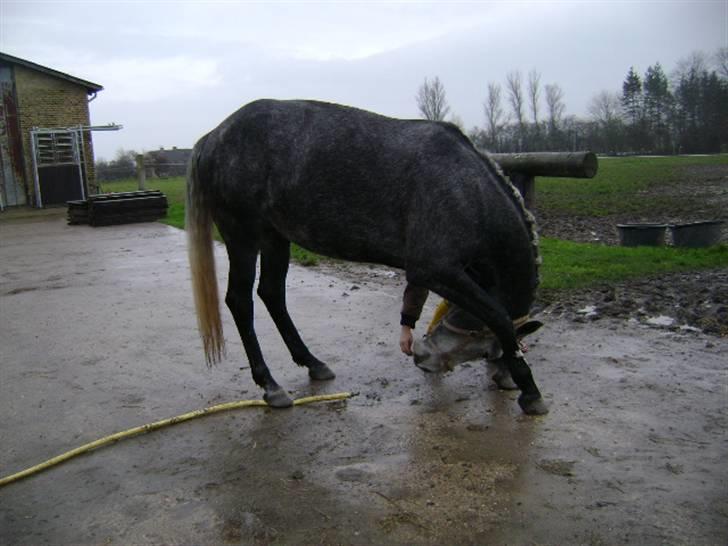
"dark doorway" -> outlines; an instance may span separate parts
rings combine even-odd
[[[68,200],[80,200],[84,198],[80,182],[78,165],[61,165],[59,166],[39,167],[38,174],[40,189],[43,205],[65,204]]]

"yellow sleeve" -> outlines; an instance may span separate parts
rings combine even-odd
[[[438,305],[434,313],[430,323],[428,327],[427,334],[430,334],[434,328],[442,319],[445,315],[448,310],[450,305],[448,301],[443,299]]]

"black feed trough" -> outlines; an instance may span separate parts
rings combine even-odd
[[[68,201],[68,225],[88,224],[92,226],[102,226],[155,221],[165,216],[168,208],[167,198],[163,193],[157,190],[126,192],[92,195],[87,200]]]

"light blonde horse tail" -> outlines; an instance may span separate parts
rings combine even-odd
[[[209,203],[204,194],[198,176],[198,161],[201,143],[198,143],[192,152],[187,173],[186,216],[185,221],[188,240],[188,254],[191,271],[192,287],[199,329],[208,366],[220,362],[225,351],[219,300],[212,235],[213,223]]]

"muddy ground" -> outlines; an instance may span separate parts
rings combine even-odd
[[[578,321],[597,321],[605,317],[622,319],[643,323],[659,317],[665,327],[676,329],[688,327],[723,337],[728,336],[728,270],[709,270],[698,272],[668,274],[619,283],[604,283],[583,290],[567,292],[540,293],[538,305],[546,314]],[[619,244],[616,225],[622,223],[654,223],[677,224],[706,220],[722,220],[722,244],[728,244],[728,167],[724,165],[699,165],[679,169],[674,179],[644,192],[639,198],[647,200],[660,199],[660,206],[643,215],[622,214],[598,217],[563,214],[537,207],[535,211],[541,235],[580,242],[592,242],[613,245]]]
[[[495,390],[484,363],[469,363],[444,376],[423,375],[397,348],[398,314],[404,279],[397,272],[371,266],[325,265],[314,268],[292,267],[288,282],[290,311],[313,351],[339,374],[333,382],[314,384],[292,363],[261,304],[256,310],[258,334],[274,374],[295,396],[346,391],[359,393],[349,401],[278,410],[252,409],[211,416],[113,445],[0,489],[0,544],[21,544],[723,544],[728,533],[728,378],[726,371],[727,338],[675,326],[603,315],[598,320],[550,307],[543,310],[547,325],[530,339],[529,361],[552,412],[538,419],[521,414],[513,394]],[[0,474],[6,475],[106,434],[224,401],[261,396],[252,382],[230,314],[223,312],[229,356],[218,368],[206,369],[195,330],[183,233],[156,223],[100,228],[66,226],[61,216],[0,223],[0,416]],[[221,289],[227,274],[224,249],[217,248]]]

